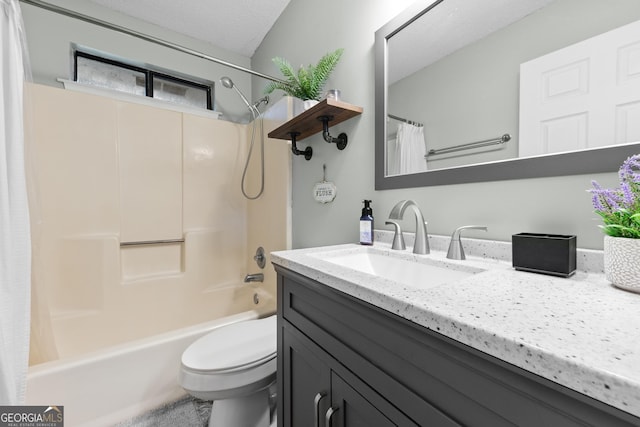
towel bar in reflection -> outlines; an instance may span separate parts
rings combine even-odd
[[[504,144],[511,139],[511,135],[507,133],[501,136],[501,137],[468,143],[439,149],[433,149],[429,150],[425,157],[433,155],[443,154],[455,152],[470,149],[483,147],[493,145],[499,145]]]

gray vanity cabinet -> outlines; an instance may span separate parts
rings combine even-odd
[[[281,425],[292,427],[297,426],[378,426],[382,427],[399,425],[416,426],[402,414],[390,408],[395,414],[395,422],[391,421],[384,413],[370,401],[382,400],[377,393],[348,373],[344,379],[333,368],[340,369],[338,362],[298,331],[287,326],[283,330],[283,350],[288,357],[284,357],[283,383],[287,383],[287,390],[283,394],[288,396],[287,413],[283,418]]]
[[[640,426],[640,419],[631,415],[450,339],[435,332],[275,264],[278,278],[278,422],[280,427],[429,426],[532,426],[598,426]]]

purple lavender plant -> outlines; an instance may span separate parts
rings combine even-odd
[[[615,189],[604,189],[596,181],[592,181],[593,188],[588,191],[592,194],[592,202],[596,213],[602,218],[604,223],[601,227],[606,234],[613,237],[640,238],[640,153],[625,160],[619,170],[620,187]]]

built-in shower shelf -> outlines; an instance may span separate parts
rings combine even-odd
[[[332,143],[336,143],[338,149],[343,150],[347,144],[347,135],[342,133],[336,138],[331,136],[328,130],[329,124],[334,125],[361,114],[363,111],[362,107],[357,106],[341,101],[333,99],[325,99],[316,105],[293,118],[274,130],[268,134],[269,138],[291,140],[293,153],[297,155],[304,155],[307,160],[311,159],[312,151],[311,147],[308,147],[304,150],[298,150],[295,142],[304,139],[322,131],[325,141]]]

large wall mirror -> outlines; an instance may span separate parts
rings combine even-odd
[[[640,0],[438,0],[421,0],[378,30],[375,35],[376,65],[376,189],[387,189],[615,171],[626,157],[640,152]]]

